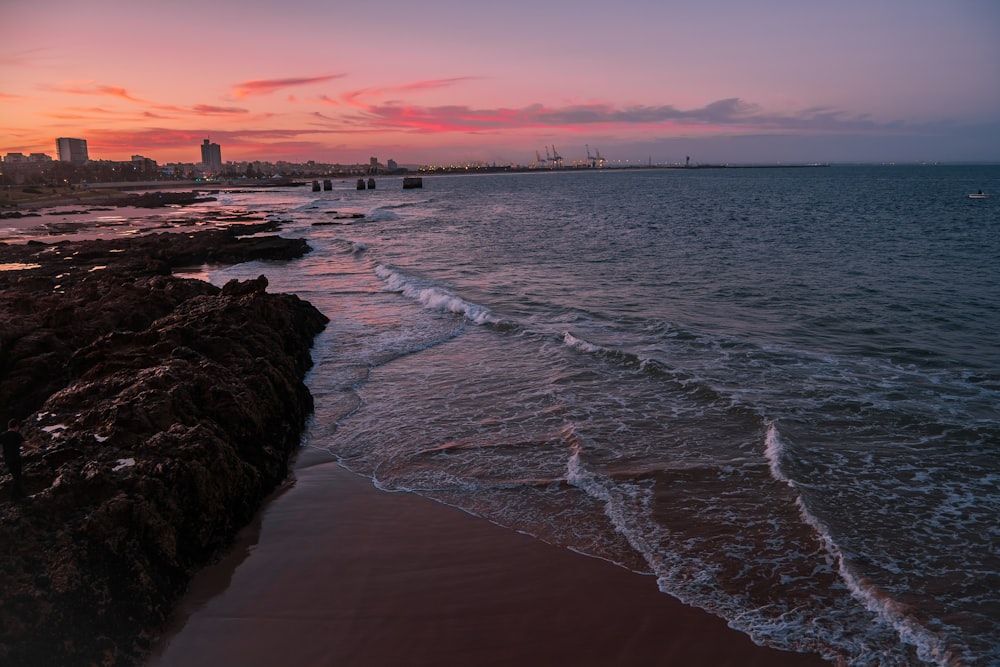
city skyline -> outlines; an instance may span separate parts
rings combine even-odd
[[[0,7],[0,153],[49,153],[54,137],[85,137],[92,159],[124,160],[139,153],[163,162],[194,162],[205,136],[226,147],[227,161],[272,160],[362,163],[378,153],[409,164],[484,162],[527,164],[553,146],[569,164],[592,150],[616,162],[711,162],[1000,161],[1000,5],[987,0],[843,2],[821,7],[779,0],[748,4],[719,0],[692,5],[628,0],[614,4],[548,2],[477,6],[446,0],[341,8],[307,0],[290,9],[267,3],[196,3],[182,0],[157,8],[107,0],[84,4],[55,1]]]

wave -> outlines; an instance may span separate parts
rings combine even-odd
[[[778,433],[777,428],[773,422],[767,423],[767,431],[765,439],[765,458],[767,459],[771,475],[778,482],[784,483],[793,488],[796,488],[789,478],[785,476],[781,468],[781,460],[784,454],[784,450],[785,446]]]
[[[366,243],[358,241],[353,241],[341,238],[336,238],[331,241],[331,246],[344,254],[359,255],[363,254],[368,251],[368,246]]]
[[[568,331],[564,331],[562,336],[563,342],[569,347],[585,353],[610,359],[628,368],[646,371],[658,371],[666,374],[667,369],[663,364],[653,359],[642,357],[636,354],[595,344],[576,336]]]
[[[467,301],[438,285],[412,277],[382,264],[375,267],[375,274],[385,282],[389,289],[420,302],[427,308],[463,315],[472,322],[478,324],[500,324],[501,320],[492,314],[488,308]]]
[[[854,572],[828,527],[809,510],[798,484],[786,475],[782,467],[782,462],[790,453],[775,424],[772,420],[767,426],[764,451],[772,477],[775,481],[785,484],[795,492],[795,502],[803,521],[815,531],[825,549],[836,564],[838,573],[852,596],[868,610],[894,629],[902,642],[914,646],[921,660],[943,667],[959,664],[960,659],[939,636],[906,613],[905,605],[893,599],[889,593],[877,587],[870,581]]]
[[[371,222],[394,220],[398,219],[400,216],[391,210],[397,207],[385,206],[381,206],[371,210],[364,216],[366,221]]]
[[[325,198],[311,199],[303,203],[296,206],[289,206],[288,209],[291,212],[329,212],[335,208],[339,203],[343,201],[339,196],[335,198]]]
[[[582,459],[583,442],[570,425],[564,433],[564,438],[571,449],[566,468],[566,482],[603,504],[605,515],[616,532],[622,536],[633,550],[642,557],[650,567],[652,572],[658,574],[657,554],[666,539],[666,530],[651,518],[652,512],[653,492],[651,486],[636,482],[616,481],[610,477],[600,476],[590,471]]]
[[[400,202],[393,204],[385,204],[379,207],[383,209],[397,209],[422,206],[436,201],[433,197],[425,200]]]
[[[726,398],[717,390],[702,380],[671,367],[655,359],[641,356],[635,353],[594,344],[565,330],[562,335],[562,342],[571,348],[584,353],[606,359],[625,368],[648,374],[668,383],[680,391],[696,399],[712,403],[724,399],[731,405],[735,405],[733,398]]]

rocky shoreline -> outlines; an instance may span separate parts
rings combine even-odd
[[[305,241],[258,234],[276,229],[274,222],[209,231],[161,234],[114,240],[0,246],[0,282],[0,418],[23,420],[25,502],[9,502],[10,475],[0,466],[0,663],[15,665],[139,665],[195,570],[213,559],[254,516],[266,496],[285,480],[313,401],[302,379],[311,365],[310,347],[328,319],[296,296],[266,293],[267,278],[216,286],[171,274],[176,267],[263,259],[288,260],[309,252]]]
[[[21,188],[20,198],[5,203],[15,206],[13,210],[0,210],[0,219],[14,219],[26,217],[41,217],[43,210],[55,207],[76,205],[90,207],[98,206],[109,207],[159,208],[184,206],[217,200],[211,194],[217,194],[220,190],[178,192],[157,190],[139,193],[129,193],[113,189],[75,190],[62,191],[55,189],[47,193],[36,188]]]

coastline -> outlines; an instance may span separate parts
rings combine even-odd
[[[759,647],[721,620],[659,592],[653,578],[549,545],[415,495],[381,493],[367,480],[338,467],[324,451],[300,450],[288,479],[227,548],[221,561],[199,570],[181,601],[174,600],[172,626],[145,625],[131,648],[114,635],[97,637],[97,655],[114,656],[112,664],[142,664],[142,653],[154,642],[150,665],[295,664],[527,665],[577,664],[582,665],[823,665],[821,658]],[[118,484],[117,453],[84,470],[86,483]],[[33,486],[41,489],[57,469],[56,457],[33,453]],[[102,268],[101,242],[85,252],[80,276],[118,273],[117,267]],[[140,270],[168,274],[161,256]],[[30,247],[7,248],[12,255],[33,252]],[[36,524],[44,502],[29,509]],[[62,247],[90,248],[86,241]],[[108,242],[110,248],[133,241]],[[34,491],[44,501],[49,491]],[[116,622],[111,614],[99,623]],[[132,602],[118,596],[111,603]],[[127,656],[137,649],[137,663]],[[182,264],[201,260],[176,258]],[[45,639],[62,638],[50,632]]]
[[[312,363],[308,350],[328,319],[294,295],[268,293],[266,276],[222,286],[171,274],[174,268],[207,262],[236,263],[254,259],[289,260],[310,250],[303,240],[256,234],[275,230],[272,222],[183,234],[155,234],[126,238],[53,243],[0,244],[0,418],[19,420],[26,441],[22,446],[24,499],[16,499],[6,465],[0,474],[0,663],[21,665],[68,664],[133,665],[143,656],[194,572],[230,544],[235,532],[252,520],[267,495],[285,480],[313,402],[302,380]]]
[[[445,667],[472,665],[665,665],[816,666],[828,664],[817,655],[793,653],[757,646],[745,635],[728,627],[722,620],[659,592],[654,578],[547,544],[413,494],[381,492],[368,480],[339,467],[326,452],[304,449],[297,456],[293,480],[265,506],[255,523],[242,531],[229,555],[198,573],[177,608],[169,629],[154,647],[147,667],[296,664],[423,665]]]

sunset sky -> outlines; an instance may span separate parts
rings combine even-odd
[[[528,164],[553,145],[567,161],[586,157],[586,146],[613,161],[699,162],[1000,161],[1000,2],[993,0],[698,0],[507,0],[487,3],[470,0],[274,1],[216,1],[0,0],[0,154],[43,152],[55,156],[55,137],[86,138],[91,159],[128,159],[136,153],[162,162],[198,162],[203,138],[221,144],[223,160],[367,162],[370,155],[409,164],[479,161]]]

